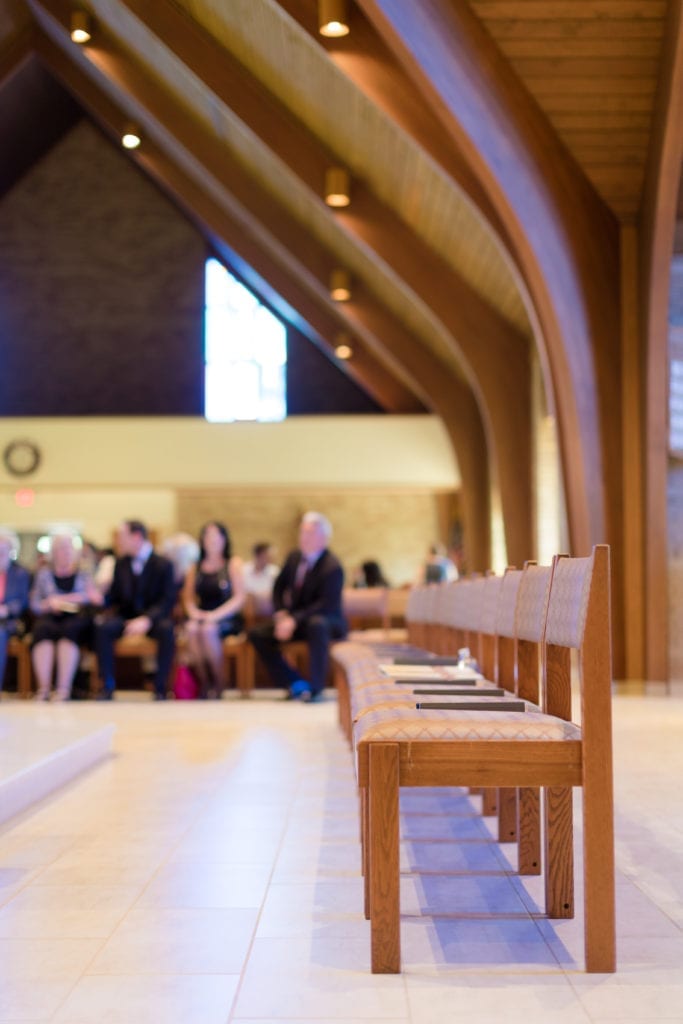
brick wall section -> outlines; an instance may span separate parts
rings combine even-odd
[[[203,415],[204,261],[209,252],[201,235],[136,166],[131,159],[85,119],[80,121],[0,199],[0,335],[4,367],[0,379],[0,415]],[[382,412],[375,402],[304,336],[289,326],[288,405],[292,414],[367,413]]]
[[[178,528],[195,536],[206,521],[217,519],[224,522],[230,530],[235,552],[247,558],[252,544],[263,540],[270,541],[277,547],[280,560],[296,545],[299,520],[305,511],[313,509],[325,514],[333,524],[334,534],[331,546],[344,565],[350,582],[353,569],[366,560],[375,559],[379,561],[390,583],[396,587],[414,580],[426,555],[428,546],[439,538],[439,515],[443,494],[425,491],[415,492],[379,490],[334,492],[328,489],[266,490],[259,488],[232,490],[227,488],[211,490],[187,489],[178,492]]]
[[[205,241],[128,158],[87,121],[81,121],[7,193],[0,205],[0,328],[4,365],[0,381],[0,415],[201,414],[203,399],[202,335]]]

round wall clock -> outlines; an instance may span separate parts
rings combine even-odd
[[[41,454],[37,444],[28,440],[21,439],[10,442],[3,451],[3,462],[8,472],[15,476],[28,476],[38,468],[41,460]]]

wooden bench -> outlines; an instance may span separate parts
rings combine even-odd
[[[411,711],[405,708],[381,708],[361,717],[353,727],[361,801],[367,913],[371,923],[372,972],[393,973],[400,971],[399,895],[399,788],[405,786],[543,787],[544,792],[546,913],[551,917],[568,917],[573,913],[573,835],[571,811],[571,787],[583,787],[584,908],[586,969],[590,972],[615,971],[614,878],[611,731],[611,667],[609,597],[609,551],[598,545],[587,559],[558,559],[554,562],[542,644],[541,709],[522,712]],[[570,650],[578,649],[581,698],[581,725],[571,723]]]

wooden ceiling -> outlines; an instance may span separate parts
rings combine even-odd
[[[113,132],[125,118],[140,122],[148,145],[168,169],[167,188],[174,173],[225,218],[225,245],[233,247],[242,225],[271,279],[280,271],[328,315],[328,324],[315,329],[323,337],[344,321],[326,292],[329,273],[336,265],[349,269],[360,306],[370,311],[347,324],[392,377],[426,401],[430,399],[409,358],[414,349],[472,388],[478,398],[495,386],[486,364],[527,360],[532,331],[525,294],[499,224],[429,110],[397,74],[389,52],[356,6],[350,37],[331,45],[316,35],[316,0],[88,0],[82,5],[93,15],[94,37],[89,47],[75,47],[66,31],[72,5],[65,0],[0,0],[0,145],[5,152],[12,139],[2,138],[2,107],[20,102],[11,85],[16,52],[37,53],[47,70],[62,81],[96,120]],[[665,0],[468,0],[472,10],[615,218],[634,221],[640,208],[666,6]],[[335,162],[351,169],[353,202],[347,211],[331,211],[321,200],[324,169]]]
[[[471,7],[605,202],[621,219],[635,219],[640,208],[666,13],[666,0],[469,0]]]

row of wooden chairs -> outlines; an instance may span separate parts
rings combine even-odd
[[[360,794],[367,917],[371,923],[372,970],[383,973],[400,971],[399,892],[399,789],[403,786],[464,786],[498,790],[503,823],[499,825],[499,839],[519,838],[519,870],[533,873],[543,864],[547,915],[553,919],[574,916],[572,787],[583,789],[584,920],[586,969],[590,972],[615,971],[614,876],[611,735],[611,669],[609,584],[609,550],[597,545],[588,558],[556,558],[551,568],[529,565],[523,570],[510,570],[502,577],[488,577],[416,588],[407,607],[409,639],[426,651],[448,656],[464,645],[475,651],[489,681],[523,700],[524,712],[497,710],[469,711],[416,708],[416,697],[379,670],[379,659],[387,654],[360,642],[334,645],[333,652],[340,695],[340,719],[354,745]],[[580,713],[572,721],[571,650],[578,651]],[[540,839],[542,789],[543,849]]]
[[[395,592],[385,587],[371,588],[345,588],[343,595],[343,607],[352,629],[377,628],[382,635],[388,635],[392,623],[403,610],[404,605],[395,595],[408,592]],[[223,650],[228,676],[234,678],[236,688],[242,697],[249,697],[254,687],[255,675],[255,657],[253,648],[247,638],[247,629],[272,615],[272,604],[269,599],[259,600],[249,597],[244,609],[245,631],[223,639]],[[8,654],[17,660],[17,692],[21,698],[29,698],[32,693],[32,672],[29,643],[25,640],[14,636],[9,640]],[[142,659],[156,657],[157,641],[147,636],[121,638],[115,642],[115,657]],[[303,677],[309,664],[307,645],[297,640],[285,645],[285,653]],[[97,660],[93,652],[88,652],[87,661],[89,668],[91,693],[96,695],[101,685]],[[179,633],[179,653],[182,653],[182,634]]]

